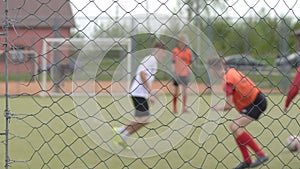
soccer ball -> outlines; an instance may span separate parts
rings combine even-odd
[[[292,136],[289,136],[286,141],[287,148],[292,152],[298,151],[300,148],[300,138],[299,136],[295,136],[296,135]]]

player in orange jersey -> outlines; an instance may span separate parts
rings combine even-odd
[[[237,166],[236,165],[236,169],[250,168],[258,166],[262,164],[268,160],[268,158],[249,133],[244,128],[253,121],[258,119],[261,114],[266,110],[267,106],[267,101],[265,96],[252,80],[247,77],[241,72],[233,68],[225,68],[225,72],[223,80],[223,88],[225,92],[226,96],[226,102],[225,107],[218,105],[214,107],[217,110],[228,110],[235,107],[239,113],[233,121],[230,126],[230,130],[233,134],[235,140],[242,154],[244,161]],[[257,157],[256,161],[252,162],[249,152],[247,148],[251,148],[255,153]]]
[[[177,102],[179,94],[179,85],[182,85],[182,109],[183,113],[188,111],[186,103],[187,101],[187,88],[190,81],[190,77],[191,71],[190,67],[192,60],[192,55],[191,51],[187,46],[187,38],[183,35],[179,35],[178,42],[178,46],[172,50],[173,70],[174,74],[173,81],[174,86],[173,97],[173,109],[174,113],[177,113]]]

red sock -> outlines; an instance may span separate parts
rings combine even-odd
[[[242,140],[245,145],[250,147],[255,153],[256,154],[259,156],[263,156],[265,155],[261,150],[261,149],[256,143],[250,134],[246,132],[244,132],[238,137],[242,137]]]
[[[183,95],[183,109],[187,108],[186,107],[187,97],[187,95]]]
[[[177,110],[177,95],[173,95],[173,108],[176,113]]]
[[[261,151],[261,149],[254,140],[251,135],[248,134],[250,133],[244,132],[243,135],[245,136],[243,136],[247,143],[246,143],[258,156],[262,156],[266,155]]]
[[[247,143],[245,143],[245,140],[242,133],[240,136],[239,136],[235,139],[237,144],[238,145],[243,157],[244,161],[250,164],[252,162],[250,156],[249,151],[248,153],[247,146],[246,148]]]

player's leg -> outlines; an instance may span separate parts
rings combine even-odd
[[[247,115],[251,117],[256,120],[258,120],[259,116],[266,110],[267,106],[267,101],[265,97],[262,93],[259,93],[257,97],[252,106],[250,104],[250,108],[248,107],[245,112],[247,112]],[[253,140],[249,142],[248,145],[255,153],[257,157],[257,160],[250,165],[250,167],[256,167],[260,165],[268,160],[268,158],[262,150],[254,140],[252,139]]]
[[[267,106],[267,102],[265,96],[261,93],[259,93],[255,101],[250,105],[243,109],[240,115],[234,121],[230,128],[233,133],[234,136],[238,145],[242,147],[241,149],[244,159],[249,165],[251,167],[255,167],[262,164],[263,163],[269,159],[258,145],[250,134],[243,129],[246,126],[254,120],[257,120],[263,111],[265,111]],[[250,158],[247,154],[249,154],[247,150],[247,153],[245,147],[247,146],[248,146],[254,151],[257,156],[257,160],[255,162],[251,163],[251,159],[247,159]]]
[[[173,82],[174,89],[172,94],[173,96],[173,112],[176,113],[177,113],[177,103],[179,92],[179,85],[176,79],[174,77]]]
[[[127,129],[126,131],[126,126],[121,126],[123,127],[115,127],[113,128],[116,135],[114,136],[113,140],[114,144],[115,144],[127,149],[130,149],[127,143],[126,142],[127,139],[129,135]]]
[[[181,85],[183,86],[182,89],[183,87],[182,92],[182,97],[183,101],[182,106],[182,111],[184,112],[188,112],[187,105],[187,86],[185,85]]]
[[[126,142],[129,136],[134,133],[140,129],[145,125],[148,124],[149,112],[149,107],[147,99],[140,97],[132,97],[132,100],[135,107],[135,120],[130,122],[128,125],[117,128],[116,131],[121,136],[122,140],[118,140],[118,144],[124,147],[123,145],[125,145],[127,146]]]
[[[145,125],[148,124],[148,117],[138,117],[137,116],[136,121],[131,121],[130,124],[127,125],[126,130],[127,130],[129,135],[133,134],[134,133],[140,129]]]
[[[184,76],[186,77],[182,77],[180,78],[182,85],[182,89],[183,87],[182,92],[183,101],[182,110],[184,112],[188,112],[187,105],[187,92],[189,81],[189,76]]]
[[[140,129],[145,125],[149,123],[143,118],[137,118],[136,121],[132,121],[131,123],[126,126],[122,126],[118,128],[114,128],[115,132],[119,135],[114,138],[115,145],[116,144],[117,144],[123,147],[123,148],[130,149],[129,145],[127,143],[128,137],[132,134]]]
[[[239,114],[239,115],[230,126],[230,129],[234,136],[236,142],[242,154],[244,161],[239,165],[235,168],[257,167],[255,166],[257,166],[268,160],[268,158],[261,149],[250,134],[246,131],[243,128],[253,121],[254,119],[244,114]],[[258,158],[255,162],[252,162],[247,146],[249,146],[256,154]]]
[[[249,152],[247,148],[248,139],[248,134],[243,128],[247,125],[253,121],[253,119],[243,114],[239,114],[235,120],[231,123],[230,128],[231,131],[240,150],[242,154],[243,158],[243,162],[236,167],[236,169],[240,169],[244,168],[249,167],[252,162],[251,159]]]

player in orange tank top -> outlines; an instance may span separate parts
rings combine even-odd
[[[260,92],[260,91],[256,86],[253,81],[244,75],[243,73],[231,68],[232,69],[228,69],[225,75],[225,81],[227,85],[234,85],[235,91],[236,92],[232,92],[233,97],[232,95],[234,105],[235,105],[237,110],[240,112],[246,107],[255,101],[256,98]]]
[[[174,113],[177,113],[177,101],[179,93],[179,85],[183,86],[182,87],[182,111],[184,112],[188,112],[187,105],[186,106],[187,100],[187,89],[190,79],[191,70],[190,67],[192,60],[192,55],[191,51],[187,46],[187,40],[185,36],[183,35],[179,35],[178,42],[178,47],[174,48],[172,52],[173,68],[174,75],[173,76],[174,91],[173,94],[173,109]]]
[[[258,119],[261,114],[266,110],[267,105],[267,101],[264,95],[251,79],[247,77],[241,72],[233,68],[225,68],[225,73],[223,79],[223,88],[225,92],[226,96],[226,102],[225,106],[217,105],[213,107],[216,110],[229,110],[235,107],[239,113],[230,125],[230,129],[241,152],[243,157],[243,161],[239,165],[235,167],[236,169],[251,168],[258,166],[262,164],[268,160],[268,158],[253,138],[244,128],[253,121]],[[256,161],[252,162],[251,157],[247,148],[251,148],[257,157]],[[209,65],[210,64],[217,61],[209,61]],[[218,59],[219,63],[224,61]]]

